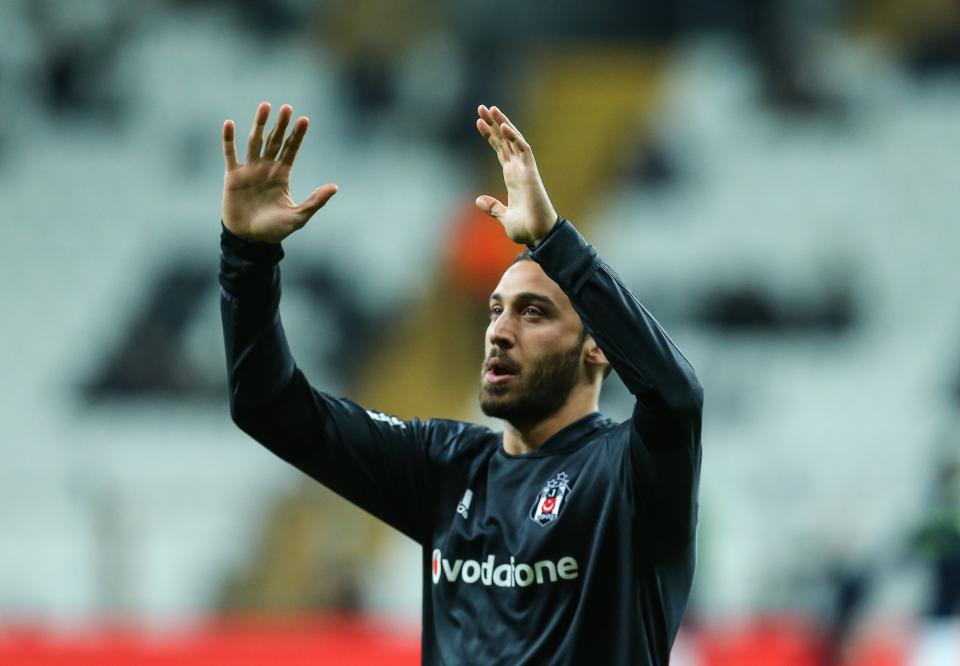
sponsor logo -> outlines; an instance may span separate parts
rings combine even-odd
[[[565,498],[572,490],[568,475],[561,471],[552,479],[545,484],[536,498],[530,512],[530,519],[543,526],[555,521],[558,517]]]
[[[405,429],[406,425],[402,420],[395,416],[388,415],[381,412],[377,412],[372,410],[366,410],[366,412],[371,419],[386,423],[394,427]]]
[[[451,560],[443,558],[440,549],[435,549],[432,554],[431,571],[433,583],[438,585],[444,578],[447,582],[454,583],[460,581],[467,584],[481,584],[485,586],[508,587],[525,587],[557,582],[561,580],[574,580],[579,577],[578,564],[575,558],[567,556],[556,561],[542,560],[531,563],[517,563],[515,556],[510,556],[509,561],[498,563],[494,555],[490,555],[483,561],[468,559]]]
[[[458,505],[456,510],[458,514],[462,515],[465,519],[468,518],[468,512],[470,505],[472,501],[473,494],[471,490],[467,489],[464,494],[462,499]]]

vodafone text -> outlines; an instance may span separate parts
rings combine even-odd
[[[483,561],[458,559],[451,561],[442,557],[441,550],[435,549],[432,554],[432,578],[434,584],[438,584],[443,577],[450,583],[460,580],[467,584],[480,583],[487,586],[493,585],[499,587],[526,587],[531,585],[556,582],[560,579],[571,580],[578,578],[578,564],[575,558],[567,556],[556,561],[542,560],[529,564],[516,562],[514,556],[510,557],[509,562],[497,563],[494,555],[490,555]]]

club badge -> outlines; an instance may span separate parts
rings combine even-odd
[[[557,519],[564,500],[567,495],[572,489],[569,482],[569,478],[565,471],[557,474],[554,478],[547,482],[538,495],[530,512],[530,519],[542,526],[549,524]]]

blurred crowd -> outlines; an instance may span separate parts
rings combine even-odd
[[[474,404],[486,294],[516,250],[472,206],[474,194],[498,188],[499,175],[469,122],[478,102],[508,108],[531,141],[558,210],[576,222],[687,350],[706,389],[700,563],[690,615],[695,622],[736,615],[795,613],[821,621],[829,643],[839,647],[866,618],[889,614],[947,617],[960,613],[960,456],[955,429],[960,401],[960,359],[955,350],[960,303],[951,287],[960,234],[955,221],[960,108],[960,5],[950,0],[666,0],[580,2],[263,0],[223,1],[20,0],[0,6],[0,197],[5,203],[2,295],[17,313],[5,336],[7,391],[0,436],[9,464],[0,476],[0,530],[15,537],[0,546],[0,618],[182,617],[211,612],[370,610],[417,616],[419,555],[412,545],[271,458],[229,425],[215,297],[219,122],[233,116],[242,129],[259,99],[292,103],[314,121],[294,182],[307,193],[314,182],[340,182],[344,194],[286,246],[284,315],[295,355],[315,385],[400,416],[482,418]],[[630,400],[612,381],[603,408],[622,419]]]

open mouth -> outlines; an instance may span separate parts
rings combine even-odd
[[[516,364],[501,358],[494,357],[489,359],[485,367],[484,380],[490,384],[502,384],[509,381],[517,375],[518,371]]]

